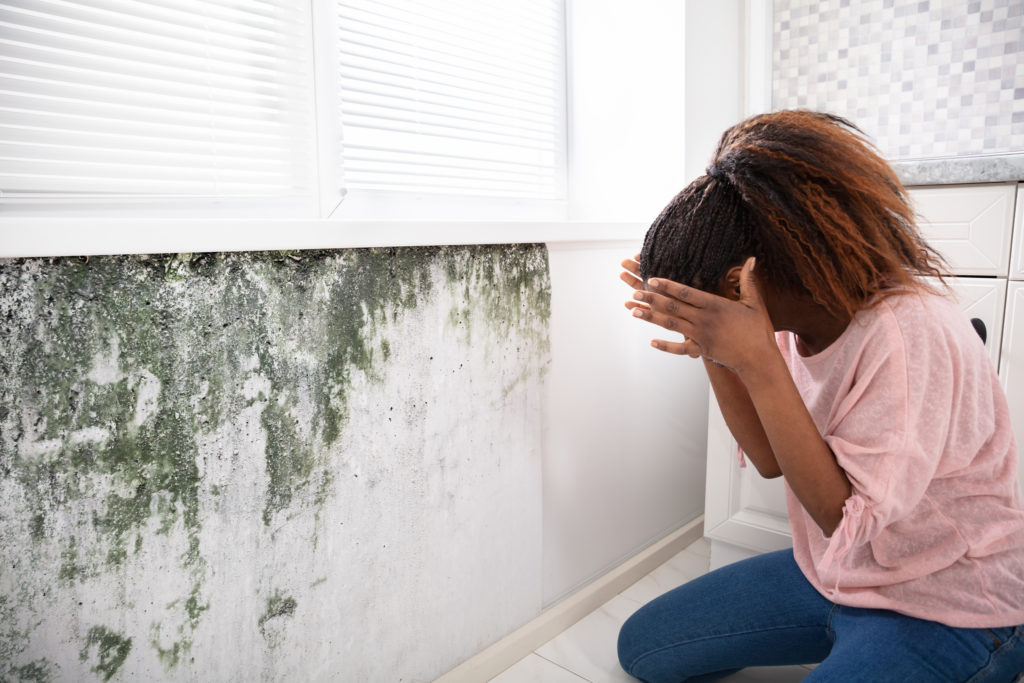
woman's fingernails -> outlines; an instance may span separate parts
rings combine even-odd
[[[642,309],[636,309],[632,312],[634,317],[643,318],[645,314],[645,313]]]
[[[648,279],[648,285],[652,288],[658,289],[661,285],[660,280],[654,279],[650,279],[649,281]]]

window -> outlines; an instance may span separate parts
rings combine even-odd
[[[559,0],[523,0],[511,3],[500,0],[442,0],[406,2],[399,0],[342,0],[337,3],[339,100],[344,143],[346,187],[360,189],[546,199],[564,199],[565,114],[564,11]]]
[[[177,0],[2,0],[0,9],[0,257],[607,240],[637,240],[654,214],[681,184],[684,117],[683,79],[683,5],[673,0],[588,2],[565,0]],[[572,129],[572,163],[567,162],[567,130]],[[727,38],[736,27],[722,24]]]
[[[62,0],[7,0],[0,8],[0,191],[6,208],[23,202],[45,207],[63,202],[101,201],[140,209],[148,201],[163,207],[188,200],[279,200],[290,203],[292,213],[308,210],[315,197],[317,147],[309,8],[289,0],[180,0],[173,3],[153,3],[136,0],[92,0],[86,4]]]
[[[137,0],[7,0],[0,9],[0,211],[40,215],[68,206],[96,215],[166,215],[183,206],[218,209],[214,216],[247,216],[272,204],[278,215],[312,218],[327,216],[348,189],[355,191],[551,200],[564,198],[565,149],[564,14],[561,0],[496,1],[314,0],[312,4],[287,0],[180,0],[170,4]]]

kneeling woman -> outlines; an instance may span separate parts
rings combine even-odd
[[[919,237],[902,183],[853,126],[838,118],[801,110],[755,116],[725,132],[707,172],[675,197],[649,229],[641,255],[624,263],[623,279],[636,290],[628,306],[635,316],[685,336],[683,341],[652,341],[661,351],[703,359],[717,401],[735,440],[764,477],[784,476],[794,547],[720,568],[645,605],[625,623],[619,637],[619,660],[626,671],[643,681],[711,681],[747,666],[818,663],[807,681],[1015,681],[1024,669],[1024,506],[1017,478],[1017,453],[1004,394],[980,338],[938,279],[929,284],[921,276],[941,276],[942,261]]]

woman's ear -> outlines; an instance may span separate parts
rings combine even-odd
[[[727,272],[724,278],[724,285],[722,288],[722,295],[727,298],[734,300],[739,300],[740,296],[740,278],[743,267],[741,264],[730,268]]]

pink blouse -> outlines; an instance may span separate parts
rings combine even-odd
[[[842,605],[887,609],[957,627],[1001,627],[1024,623],[1024,504],[1017,478],[1018,457],[1004,392],[978,335],[954,302],[938,295],[909,293],[893,296],[858,314],[840,337],[824,351],[809,357],[800,356],[793,333],[777,332],[778,344],[814,421],[852,484],[853,493],[845,502],[842,521],[831,537],[827,538],[786,486],[796,561],[811,584],[828,599]]]

